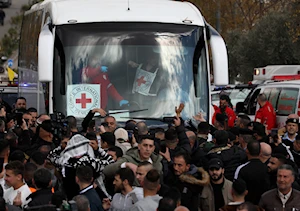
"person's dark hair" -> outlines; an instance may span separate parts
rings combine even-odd
[[[25,155],[23,151],[19,150],[16,150],[9,155],[9,159],[7,160],[12,161],[19,161],[23,163],[25,160]]]
[[[13,162],[9,162],[5,167],[5,170],[11,170],[14,174],[15,175],[19,175],[19,173],[22,177],[23,179],[24,175],[24,170],[25,172],[24,164],[19,161],[11,161]]]
[[[17,145],[17,141],[18,137],[14,132],[8,132],[4,137],[5,140],[7,140],[10,146],[15,146]]]
[[[168,198],[173,200],[175,204],[175,206],[180,203],[181,199],[181,195],[180,191],[176,188],[174,187],[170,187],[167,192],[163,195],[164,198]]]
[[[78,195],[76,196],[72,199],[76,202],[77,210],[80,211],[89,211],[90,209],[90,204],[88,198],[84,195]]]
[[[121,180],[123,181],[127,180],[129,185],[132,186],[133,186],[133,185],[135,178],[134,172],[129,168],[127,166],[126,168],[122,168],[118,170],[115,174],[115,175],[119,175]]]
[[[144,188],[152,191],[157,190],[158,187],[160,183],[160,176],[159,172],[155,169],[151,169],[146,175],[144,181]]]
[[[107,143],[108,147],[111,147],[115,146],[116,138],[115,140],[115,135],[113,133],[109,132],[104,132],[106,133],[103,133],[99,136],[101,136],[101,141]]]
[[[117,158],[119,158],[123,156],[123,152],[121,148],[117,146],[112,146],[114,147],[110,147],[108,150],[108,151],[112,151],[116,153]]]
[[[276,158],[281,162],[279,163],[286,164],[287,160],[287,158],[282,154],[278,153],[274,153],[270,156]]]
[[[155,133],[165,133],[165,132],[164,128],[158,127],[156,128],[155,129]]]
[[[34,151],[31,156],[30,159],[30,161],[32,161],[38,165],[42,165],[44,164],[46,159],[46,155],[43,153],[38,151]]]
[[[213,136],[216,140],[216,144],[219,145],[226,145],[228,142],[229,136],[227,131],[223,130],[218,130],[214,132]]]
[[[242,196],[245,192],[247,189],[247,185],[245,181],[239,178],[235,180],[234,180],[232,184],[232,191],[238,196]]]
[[[198,125],[197,132],[200,134],[208,134],[210,131],[210,127],[209,123],[205,122],[200,122]]]
[[[93,132],[89,132],[85,135],[85,139],[86,138],[90,140],[96,140],[97,142],[97,137],[95,133]]]
[[[243,210],[252,211],[257,211],[257,207],[253,204],[250,202],[245,202],[243,203],[237,207],[237,211]]]
[[[287,170],[291,171],[292,174],[295,178],[296,174],[294,169],[291,165],[287,164],[282,164],[284,165],[279,166],[278,171],[281,170]]]
[[[179,151],[174,154],[174,158],[181,157],[183,157],[184,161],[185,159],[186,164],[191,164],[192,160],[190,155],[188,153],[181,151]]]
[[[165,133],[165,141],[173,143],[173,142],[177,141],[178,137],[176,130],[173,128],[169,128]]]
[[[27,162],[24,166],[24,175],[28,175],[27,176],[28,177],[30,174],[30,181],[33,177],[34,173],[38,168],[35,164]],[[25,176],[23,176],[25,177],[27,177]],[[25,178],[27,179],[29,178]]]
[[[31,107],[26,110],[29,112],[37,112],[37,109],[33,107]]]
[[[240,114],[239,116],[238,114],[238,118],[240,118],[240,123],[241,123],[245,126],[247,126],[251,121],[250,117],[248,115],[244,114]]]
[[[138,138],[137,142],[140,144],[145,140],[148,139],[148,140],[152,140],[153,142],[154,143],[155,143],[154,138],[154,136],[150,135],[146,134],[148,135],[139,135]]]
[[[66,119],[68,123],[68,127],[71,129],[77,129],[77,121],[75,117],[73,116],[67,116]]]
[[[220,100],[226,100],[226,102],[230,102],[230,99],[228,95],[224,94],[223,94],[221,95],[220,96]]]
[[[95,126],[95,120],[91,120],[90,122],[89,120],[88,127],[88,128],[93,129]]]
[[[0,197],[0,211],[6,211],[7,210],[6,207],[6,203],[3,197]]]
[[[34,174],[34,180],[36,187],[40,189],[44,189],[49,187],[52,175],[51,174],[49,170],[42,168],[38,169]]]
[[[253,156],[259,156],[261,147],[260,148],[260,144],[257,140],[254,140],[250,141],[247,145],[247,150],[248,150],[250,155]]]
[[[93,177],[93,171],[91,167],[89,166],[82,166],[78,167],[76,171],[76,175],[80,181],[80,182],[87,183],[92,183]]]
[[[56,206],[56,208],[60,208],[63,202],[63,201],[67,199],[66,195],[61,191],[56,191],[52,196],[51,200],[51,204],[52,204]]]
[[[175,210],[177,205],[176,201],[175,201],[171,198],[165,197],[161,199],[160,198],[159,204],[157,210],[158,211],[173,211]]]
[[[18,97],[15,102],[16,102],[20,99],[21,100],[25,100],[26,103],[26,98],[24,97]]]

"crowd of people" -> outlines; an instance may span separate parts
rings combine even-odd
[[[273,107],[262,93],[257,97],[260,107],[253,122],[246,114],[236,114],[231,107],[229,97],[225,95],[220,96],[220,105],[214,107],[215,111],[211,125],[199,114],[194,116],[197,126],[176,116],[168,128],[149,128],[144,121],[127,120],[124,127],[118,127],[118,123],[114,117],[109,115],[101,108],[92,109],[83,120],[79,129],[76,117],[69,116],[59,122],[45,114],[38,114],[36,108],[26,108],[26,99],[21,97],[16,100],[13,109],[6,109],[7,105],[1,102],[0,119],[0,164],[2,168],[0,175],[0,211],[9,210],[36,210],[45,209],[58,210],[99,211],[109,210],[114,211],[157,211],[213,211],[220,210],[225,211],[290,210],[295,211],[300,209],[300,191],[299,179],[300,155],[300,135],[298,136],[299,115],[291,114],[287,117],[286,126],[271,134],[276,124],[276,117]],[[100,114],[103,118],[102,126],[96,125],[95,114]]]

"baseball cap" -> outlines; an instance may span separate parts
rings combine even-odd
[[[299,119],[293,118],[289,118],[288,120],[287,118],[286,124],[291,123],[299,124]]]
[[[116,140],[119,140],[128,141],[129,137],[128,139],[128,133],[125,129],[121,128],[117,128],[119,129],[116,129],[114,133]]]
[[[214,158],[210,160],[208,164],[209,169],[214,168],[219,169],[224,167],[222,160],[221,160],[217,158]]]

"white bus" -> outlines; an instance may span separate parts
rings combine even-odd
[[[176,114],[174,108],[182,102],[186,104],[182,116],[187,120],[200,111],[204,113],[207,120],[211,120],[210,73],[209,45],[210,46],[214,75],[214,85],[228,84],[228,73],[227,50],[223,39],[211,26],[206,23],[198,8],[188,2],[164,0],[46,0],[33,6],[25,13],[21,34],[19,60],[20,83],[46,84],[46,86],[36,86],[41,89],[46,87],[46,98],[49,102],[49,114],[58,111],[81,118],[85,116],[89,110],[95,107],[100,107],[109,112],[124,110],[143,110],[135,113],[125,113],[118,116],[159,118]]]

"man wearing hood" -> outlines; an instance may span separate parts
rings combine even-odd
[[[174,156],[173,164],[168,172],[168,174],[165,178],[165,184],[171,187],[176,187],[180,191],[181,195],[181,205],[185,206],[191,210],[198,210],[200,195],[205,184],[206,186],[209,182],[209,177],[207,172],[202,168],[198,168],[194,165],[191,165],[191,158],[187,153],[179,151]]]

